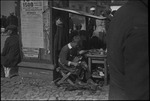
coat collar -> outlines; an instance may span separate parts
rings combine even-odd
[[[68,45],[69,49],[72,49],[72,47],[70,43]]]

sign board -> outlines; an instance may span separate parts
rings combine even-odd
[[[23,52],[25,57],[38,58],[39,52],[39,48],[23,48]]]
[[[43,31],[43,13],[42,15],[43,11],[43,1],[41,0],[21,0],[21,25],[22,41],[23,47],[36,48],[44,48],[44,44]]]

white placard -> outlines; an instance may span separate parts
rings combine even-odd
[[[22,41],[23,47],[36,48],[44,48],[44,44],[43,31],[43,13],[42,15],[43,11],[43,1],[41,0],[21,0],[21,27],[22,37]]]
[[[27,57],[38,58],[39,54],[39,48],[23,48],[23,52],[25,57]]]

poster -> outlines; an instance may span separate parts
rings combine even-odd
[[[21,25],[22,41],[23,47],[34,48],[44,48],[44,44],[43,29],[43,1],[41,0],[21,0]]]

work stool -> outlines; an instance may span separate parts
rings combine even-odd
[[[62,75],[62,78],[60,80],[56,81],[56,85],[60,86],[62,84],[66,81],[73,86],[75,86],[75,83],[74,85],[73,80],[72,82],[70,78],[69,78],[73,73],[63,69],[60,67],[59,67],[55,70],[58,72]]]
[[[72,68],[75,69],[75,72],[72,72],[68,70],[71,69],[59,63],[59,67],[57,67],[56,71],[60,73],[62,76],[63,77],[58,79],[60,80],[58,80],[54,83],[58,86],[59,86],[67,81],[67,83],[68,83],[73,86],[75,86],[75,84],[70,78],[71,76],[76,75],[76,70],[78,69]]]

